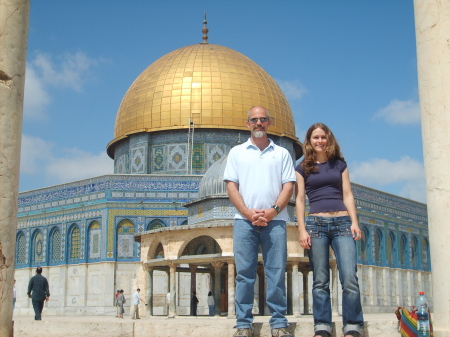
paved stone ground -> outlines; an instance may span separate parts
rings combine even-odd
[[[61,336],[68,337],[88,336],[93,337],[142,337],[205,336],[224,337],[233,335],[235,320],[222,317],[212,317],[200,316],[196,317],[182,316],[171,319],[162,316],[144,318],[132,321],[129,315],[122,319],[105,316],[43,316],[43,321],[35,321],[33,316],[23,316],[15,315],[14,320],[14,337],[30,337],[34,336],[57,337]],[[393,312],[392,314],[365,314],[365,337],[399,337],[400,335],[397,330],[397,320]],[[289,315],[288,317],[294,337],[311,337],[313,333],[313,317],[309,315],[298,318]],[[270,317],[266,316],[255,316],[254,337],[271,337],[268,321]],[[336,323],[333,337],[342,337],[341,329],[342,325],[340,316],[332,317]]]

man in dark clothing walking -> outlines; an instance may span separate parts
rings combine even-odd
[[[32,298],[32,302],[35,313],[35,320],[41,320],[41,314],[44,306],[44,302],[49,300],[50,293],[49,292],[49,287],[47,279],[42,275],[42,267],[37,267],[36,271],[36,275],[31,278],[29,284],[27,293],[29,298]]]

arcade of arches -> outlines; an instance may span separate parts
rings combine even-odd
[[[234,317],[235,313],[234,301],[235,287],[235,269],[233,253],[233,233],[232,222],[220,225],[198,224],[189,228],[161,228],[148,231],[135,238],[141,242],[141,260],[145,270],[142,274],[139,284],[146,284],[147,315],[166,315],[173,317],[180,315],[189,315],[192,310],[190,306],[192,293],[196,291],[200,300],[206,301],[207,292],[212,291],[215,301],[215,315],[225,314],[229,317]],[[297,226],[288,225],[288,261],[286,270],[287,274],[288,314],[298,316],[302,315],[301,308],[309,308],[308,296],[301,296],[308,293],[308,276],[310,269],[309,261],[297,241]],[[269,313],[265,303],[265,282],[262,256],[260,253],[255,293],[254,314],[264,315]],[[338,279],[334,257],[331,261],[333,281]],[[300,271],[303,276],[303,287],[302,291],[298,288]],[[337,287],[333,283],[333,297],[337,296]],[[170,305],[167,305],[167,290],[170,294]],[[337,312],[337,303],[332,308]],[[299,301],[303,298],[303,306]],[[161,282],[166,285],[161,287]],[[204,313],[199,309],[199,314]]]

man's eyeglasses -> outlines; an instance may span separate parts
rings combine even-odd
[[[261,123],[265,123],[270,119],[266,117],[262,117],[264,118],[250,118],[249,121],[254,124],[258,122],[258,119],[259,121],[260,119]]]

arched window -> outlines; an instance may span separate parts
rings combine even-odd
[[[405,235],[403,233],[400,238],[399,257],[399,262],[400,260],[401,267],[406,267],[406,266],[407,258],[406,260],[407,254],[406,250],[407,248],[407,240]]]
[[[18,236],[17,240],[16,249],[16,263],[19,264],[24,264],[27,262],[26,255],[26,240],[25,235],[21,232]]]
[[[43,262],[44,260],[43,241],[43,237],[41,231],[37,230],[34,235],[33,237],[32,246],[32,260],[34,264],[39,264]]]
[[[164,258],[164,251],[163,247],[161,243],[159,243],[156,249],[156,253],[155,254],[156,258]]]
[[[118,224],[117,231],[117,257],[120,259],[130,259],[134,257],[134,225],[132,221],[128,219],[124,219]]]
[[[166,227],[166,225],[162,220],[156,219],[150,222],[147,227],[147,230],[153,230]]]
[[[415,236],[412,238],[411,245],[411,257],[412,269],[418,269],[418,259],[419,261],[418,252],[418,241],[416,237]]]
[[[209,236],[204,235],[195,238],[190,241],[186,246],[183,251],[182,256],[191,255],[214,254],[221,254],[222,252],[220,245],[218,244],[216,240]]]
[[[376,229],[374,235],[374,250],[375,262],[377,265],[381,265],[382,263],[382,251],[383,247],[382,242],[382,233],[380,229]]]
[[[184,220],[180,225],[180,226],[187,225],[188,225],[188,220]]]
[[[69,259],[72,260],[76,260],[80,258],[80,248],[81,250],[80,241],[80,231],[78,226],[74,225],[71,230],[70,232],[69,239],[70,240],[69,247],[70,254],[69,255]]]
[[[429,250],[429,244],[427,239],[423,237],[421,250],[422,254],[422,269],[428,271],[430,270],[430,265],[429,260],[430,262],[429,255],[430,257]]]
[[[95,260],[100,259],[100,247],[101,227],[98,221],[94,221],[90,224],[88,234],[88,252],[89,260]]]
[[[395,246],[395,236],[393,232],[391,231],[387,237],[387,256],[388,264],[391,266],[395,265],[394,264]]]
[[[54,228],[50,235],[50,262],[56,262],[61,261],[62,257],[61,240],[61,236],[60,232],[58,228]]]
[[[367,254],[368,242],[369,236],[367,227],[364,226],[362,229],[361,234],[361,240],[359,240],[360,248],[361,260],[364,262],[368,262]]]

